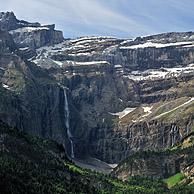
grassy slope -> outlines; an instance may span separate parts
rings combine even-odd
[[[178,173],[166,179],[164,179],[164,182],[166,182],[169,188],[170,188],[178,184],[179,182],[180,184],[180,181],[184,179],[184,174],[180,173]]]

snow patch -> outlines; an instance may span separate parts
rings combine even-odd
[[[163,48],[173,46],[179,46],[184,45],[182,46],[193,45],[194,47],[193,43],[194,45],[194,42],[193,42],[187,41],[189,42],[182,42],[170,43],[166,44],[158,43],[148,42],[141,44],[129,46],[123,46],[119,48],[122,49],[133,49],[146,48],[150,47],[159,48]]]
[[[118,64],[118,65],[113,66],[116,68],[122,68],[122,66]]]
[[[116,168],[118,165],[119,164],[107,164],[112,168]]]
[[[77,65],[95,65],[104,64],[108,64],[108,62],[106,61],[93,61],[89,62],[76,62]]]
[[[25,47],[23,48],[19,48],[19,50],[24,51],[24,50],[28,50],[29,48],[30,47]]]
[[[144,113],[148,113],[146,114],[141,117],[146,117],[150,115],[152,113],[151,109],[152,111],[153,106],[149,107],[142,107],[144,111]]]
[[[52,60],[53,62],[60,66],[63,66],[64,63],[60,61]]]
[[[8,89],[6,90],[11,90],[9,86],[5,84],[2,84],[3,88]]]
[[[126,40],[120,43],[120,45],[123,45],[129,43],[133,41],[133,39],[128,39],[130,40]]]
[[[70,41],[73,43],[82,42],[82,44],[85,40],[85,42],[88,41],[100,40],[105,39],[107,40],[108,39],[112,40],[113,38],[113,40],[117,38],[115,38],[110,36],[87,36],[85,37],[81,37]]]
[[[10,32],[11,34],[16,33],[21,33],[30,32],[42,30],[49,30],[49,28],[47,27],[22,27],[24,28],[19,28],[15,30],[11,30]]]
[[[85,53],[79,53],[73,54],[69,54],[69,56],[87,56],[92,54],[88,52],[83,52]]]
[[[122,112],[114,113],[110,113],[110,114],[115,116],[119,116],[119,119],[121,119],[127,115],[135,110],[137,108],[128,108],[124,109]]]
[[[152,113],[151,109],[154,107],[142,107],[145,113]]]
[[[135,81],[148,80],[162,79],[172,77],[177,77],[181,75],[192,73],[194,73],[194,65],[192,64],[189,65],[185,67],[181,67],[167,68],[154,69],[150,69],[145,71],[133,71],[127,76],[130,80],[131,79]]]
[[[119,100],[120,102],[124,102],[123,101],[120,97]]]

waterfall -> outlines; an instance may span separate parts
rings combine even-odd
[[[171,126],[170,137],[170,141],[172,147],[174,144],[174,125]]]
[[[179,130],[177,126],[173,124],[171,127],[170,135],[171,139],[171,146],[174,146],[176,142],[178,137],[177,136],[178,132],[179,134]]]
[[[67,131],[68,140],[70,141],[71,151],[71,158],[72,158],[76,157],[74,155],[74,146],[72,138],[73,138],[73,137],[70,130],[69,117],[69,107],[67,98],[66,89],[64,88],[65,107],[64,106],[65,110],[65,116],[66,116],[65,120],[65,124]]]

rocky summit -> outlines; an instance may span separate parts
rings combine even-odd
[[[182,194],[194,192],[193,166],[194,160],[193,154],[194,110],[194,32],[175,32],[130,39],[121,39],[113,37],[95,36],[89,36],[72,39],[64,38],[62,32],[55,29],[55,25],[42,25],[38,22],[32,23],[17,19],[13,12],[0,12],[0,19],[0,153],[0,176],[3,181],[0,186],[6,193],[134,193],[178,193]],[[27,183],[27,179],[33,179],[31,184]],[[49,191],[45,186],[49,184]],[[21,176],[26,178],[20,180]]]

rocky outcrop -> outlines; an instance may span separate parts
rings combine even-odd
[[[63,36],[61,31],[58,31],[54,30],[54,25],[49,26],[31,27],[25,27],[10,31],[10,33],[18,47],[22,47],[23,48],[28,47],[32,49],[38,48],[43,46],[55,44],[59,43],[63,41]]]
[[[141,152],[129,158],[121,163],[120,163],[118,167],[113,170],[115,171],[111,174],[117,175],[119,179],[126,180],[130,177],[137,176],[141,176],[158,179],[165,178],[169,177],[175,174],[181,170],[181,163],[183,162],[183,158],[178,154],[174,153],[156,152]]]
[[[120,64],[124,69],[125,74],[132,70],[144,70],[152,68],[170,67],[174,67],[179,65],[184,66],[194,62],[194,57],[193,32],[188,32],[186,33],[170,33],[153,36],[146,37],[142,38],[138,38],[134,40],[126,40],[107,37],[85,37],[73,40],[67,40],[61,44],[54,47],[54,51],[41,49],[41,56],[47,55],[47,57],[51,58],[58,61],[66,61],[66,60],[82,62],[95,61],[106,61],[110,63],[115,66]]]
[[[162,179],[170,177],[180,172],[184,174],[184,179],[183,184],[193,183],[192,173],[194,159],[193,146],[193,132],[186,136],[181,142],[175,146],[173,148],[161,151],[152,151],[140,152],[133,155],[129,157],[123,161],[116,167],[112,173],[112,175],[119,177],[121,179],[126,180],[130,177],[137,176],[141,176],[153,178],[162,178]]]
[[[91,133],[90,139],[93,140],[89,142],[90,154],[110,163],[116,163],[124,159],[128,156],[133,154],[139,151],[148,150],[161,150],[172,146],[179,142],[183,136],[187,134],[185,125],[185,132],[180,133],[180,127],[175,124],[167,123],[148,122],[144,122],[137,125],[128,125],[120,126],[114,130],[109,129],[93,130]],[[191,130],[192,126],[188,127],[188,129]]]
[[[14,14],[13,12],[0,12],[0,29],[4,31],[8,31],[18,29],[16,28],[29,27],[39,27],[41,26],[40,23],[36,22],[37,23],[30,23],[23,20],[18,20]]]
[[[62,140],[64,135],[64,128],[63,119],[61,119],[64,115],[59,107],[62,102],[63,93],[57,85],[45,74],[38,69],[32,64],[27,64],[15,55],[15,57],[8,56],[1,58],[1,68],[3,69],[3,73],[1,77],[1,99],[3,103],[0,110],[1,119],[5,122],[12,126],[16,126],[23,131],[29,130],[27,132],[41,136],[46,138],[51,137]],[[53,129],[57,129],[54,133]]]
[[[24,48],[28,47],[31,49],[33,49],[48,45],[56,44],[62,42],[63,40],[63,35],[61,31],[59,31],[55,30],[55,25],[47,25],[41,26],[41,24],[39,23],[30,23],[22,20],[18,20],[14,14],[13,12],[1,12],[0,15],[0,29],[4,31],[9,31],[13,38],[17,46],[20,47]]]

